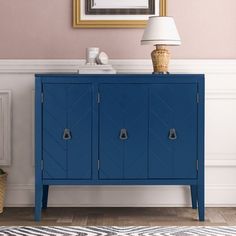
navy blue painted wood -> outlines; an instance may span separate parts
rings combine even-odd
[[[205,171],[205,163],[204,154],[205,150],[204,141],[204,136],[205,124],[204,120],[205,114],[205,84],[203,79],[199,79],[198,84],[199,101],[198,108],[198,140],[197,138],[198,148],[197,152],[198,154],[198,174],[197,179],[198,183],[197,188],[197,198],[198,204],[199,218],[200,222],[205,220],[205,190],[204,186],[205,182],[204,183]]]
[[[72,139],[67,141],[67,150],[68,148],[67,157],[67,174],[67,179],[90,179],[92,174],[92,136],[92,108],[93,110],[92,101],[92,89],[91,85],[83,84],[77,84],[75,85],[69,85],[68,90],[68,101],[67,110],[68,118],[67,122],[68,122],[67,128],[68,126],[71,131]]]
[[[191,194],[192,208],[195,209],[197,209],[197,185],[192,185],[190,186]]]
[[[63,179],[67,178],[67,142],[62,139],[63,130],[67,127],[67,103],[66,86],[63,84],[51,85],[53,84],[47,84],[43,86],[44,101],[43,112],[43,177],[50,179]]]
[[[51,179],[43,179],[43,184],[52,185],[197,185],[197,179],[101,179],[84,180],[78,179],[71,179],[63,180],[57,179],[59,180]]]
[[[99,156],[100,164],[99,175],[100,179],[146,179],[148,175],[147,170],[148,161],[147,156],[148,119],[148,91],[146,86],[138,85],[108,84],[110,85],[101,85],[99,89],[101,98],[100,107],[100,149]],[[122,138],[122,132],[124,132],[124,138]]]
[[[47,209],[48,203],[48,197],[49,185],[43,185],[43,192],[42,207],[43,209]]]
[[[199,215],[199,220],[204,221],[204,75],[65,75],[61,75],[36,75],[35,124],[35,220],[41,220],[41,209],[47,207],[48,191],[49,185],[157,185],[191,185],[192,204],[194,208],[198,207]],[[44,98],[42,103],[42,93]]]
[[[197,172],[197,84],[159,84],[159,85],[150,85],[150,114],[149,137],[149,178],[196,178]],[[171,138],[170,136],[173,129],[175,129],[176,137]]]
[[[41,103],[42,96],[41,98],[42,90],[42,83],[40,79],[35,80],[35,221],[39,221],[41,218],[42,199],[43,189],[43,182],[41,165],[42,159],[42,112],[42,101]]]
[[[71,86],[70,84],[45,84],[43,87],[44,100],[43,107],[43,171],[43,177],[47,179],[90,179],[92,171],[91,164],[92,153],[91,149],[92,115],[92,100],[91,85],[85,84],[79,84]],[[70,131],[71,139],[64,139],[63,135],[66,128]]]

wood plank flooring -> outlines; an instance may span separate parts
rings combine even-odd
[[[34,225],[38,226],[42,225],[49,226],[123,226],[168,226],[172,225],[179,226],[219,226],[236,225],[236,208],[206,208],[206,222],[199,222],[198,219],[197,211],[190,208],[49,208],[43,211],[42,217],[42,221],[38,223],[34,221],[33,215],[34,213],[34,208],[5,208],[3,213],[0,216],[0,226],[19,225],[23,226],[28,225]]]

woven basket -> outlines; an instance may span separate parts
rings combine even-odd
[[[1,175],[0,176],[0,213],[1,213],[3,212],[4,200],[5,193],[6,187],[7,174],[3,174]]]

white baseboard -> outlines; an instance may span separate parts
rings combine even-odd
[[[60,207],[58,206],[67,207],[191,207],[190,191],[188,186],[115,186],[92,186],[94,187],[88,186],[56,186],[58,187],[51,186],[49,194],[49,207]],[[206,186],[206,207],[236,207],[235,199],[236,193],[236,186],[225,186],[214,185],[210,186]],[[10,185],[8,188],[6,200],[6,206],[11,207],[30,207],[34,206],[34,185]]]

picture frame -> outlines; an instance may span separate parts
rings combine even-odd
[[[162,12],[165,5],[162,4],[164,0],[142,0],[138,1],[139,3],[138,8],[135,8],[136,5],[132,6],[132,0],[128,1],[132,7],[128,9],[126,5],[120,5],[125,3],[110,0],[108,8],[104,8],[104,4],[105,0],[73,0],[73,27],[76,28],[145,28],[147,20],[150,15],[158,15]],[[98,6],[99,4],[102,8],[91,7],[92,3],[94,6],[96,2]],[[146,4],[145,8],[141,7]],[[153,12],[155,14],[149,14]],[[125,4],[127,5],[127,2]]]
[[[136,1],[132,0],[119,1],[115,0],[86,0],[85,3],[85,13],[88,15],[140,15],[154,15],[155,13],[155,0],[140,0]]]

